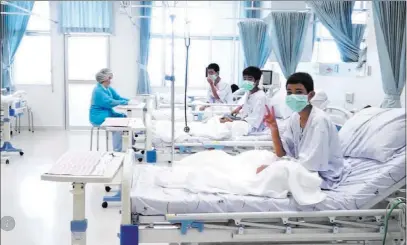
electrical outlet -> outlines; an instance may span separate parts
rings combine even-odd
[[[354,93],[350,92],[347,92],[345,95],[345,99],[347,103],[352,104],[354,103]]]

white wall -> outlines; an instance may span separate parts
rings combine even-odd
[[[114,2],[115,10],[114,9],[115,17],[115,32],[110,41],[111,46],[110,49],[111,68],[114,73],[114,87],[122,96],[130,98],[135,96],[137,90],[138,72],[139,68],[138,64],[139,46],[139,26],[133,25],[127,15],[119,13],[119,2]]]
[[[64,70],[64,36],[58,33],[58,26],[54,23],[51,28],[51,34],[52,76],[53,86],[49,85],[17,85],[17,89],[25,90],[28,95],[29,103],[33,110],[34,116],[34,125],[37,129],[45,127],[64,128],[65,124],[65,93]],[[129,97],[133,97],[136,93],[138,70],[138,65],[137,60],[139,48],[139,27],[133,26],[127,16],[119,13],[119,2],[114,3],[115,28],[114,33],[110,38],[110,64],[111,68],[114,73],[114,86],[121,95]],[[53,19],[58,19],[57,14],[57,3],[50,0],[51,6],[51,15]],[[22,125],[28,124],[23,118]]]

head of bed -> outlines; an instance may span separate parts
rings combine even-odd
[[[339,131],[345,123],[346,121],[352,117],[352,113],[349,111],[343,108],[337,107],[328,106],[323,110],[327,113],[328,113],[333,123],[334,123],[338,130]]]

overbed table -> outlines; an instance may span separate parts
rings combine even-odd
[[[86,245],[86,232],[88,224],[87,222],[85,208],[85,197],[86,193],[85,188],[87,183],[110,183],[114,178],[123,164],[125,153],[109,152],[102,153],[98,152],[67,152],[56,162],[48,172],[41,175],[41,179],[46,181],[61,182],[71,182],[73,188],[71,192],[73,195],[73,218],[70,225],[71,233],[71,245]]]

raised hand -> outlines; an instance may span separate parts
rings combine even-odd
[[[214,82],[211,78],[207,77],[207,80],[209,84],[213,84]]]
[[[271,107],[271,110],[266,104],[266,114],[264,118],[264,121],[269,128],[272,129],[276,129],[278,128],[276,119],[275,114],[274,107]]]

